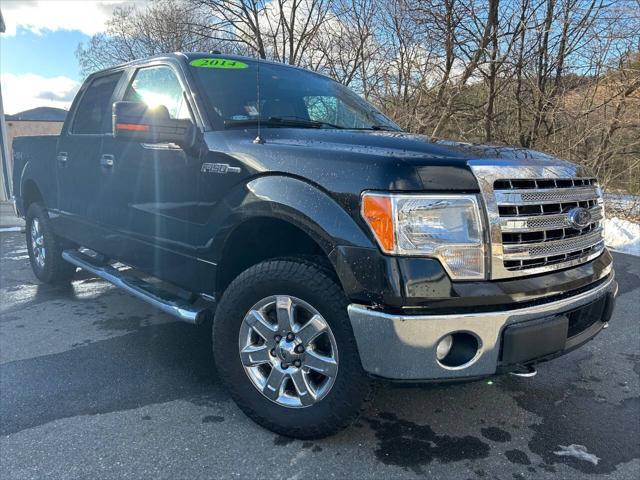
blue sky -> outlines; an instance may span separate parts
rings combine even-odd
[[[2,96],[5,113],[10,114],[39,106],[67,108],[81,83],[79,65],[74,55],[79,43],[88,41],[92,35],[105,31],[105,24],[115,7],[127,3],[145,4],[147,0],[0,0],[0,8],[8,31],[0,35],[0,80],[2,87]]]
[[[65,76],[79,81],[79,67],[74,53],[79,43],[89,40],[89,36],[78,31],[69,31],[61,30],[37,34],[20,26],[15,36],[0,36],[0,72],[16,74],[36,73],[46,77]]]

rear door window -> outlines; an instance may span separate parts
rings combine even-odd
[[[113,74],[95,78],[91,83],[83,95],[77,108],[73,122],[72,133],[77,134],[103,134],[111,132],[112,98],[115,89],[123,72],[119,72]]]

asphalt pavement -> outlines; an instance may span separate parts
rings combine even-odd
[[[14,212],[14,208],[12,203],[8,201],[0,201],[0,232],[8,231],[13,230],[18,230],[24,227],[24,220],[16,216]]]
[[[531,379],[503,376],[471,383],[436,386],[402,386],[382,384],[356,424],[334,437],[316,441],[299,441],[273,434],[253,423],[234,405],[213,368],[209,334],[203,329],[178,322],[100,280],[81,273],[70,286],[40,285],[30,270],[23,233],[4,232],[0,234],[0,478],[156,479],[239,478],[301,479],[414,478],[463,479],[640,478],[640,257],[614,254],[620,294],[611,327],[581,349],[539,367],[539,374]]]

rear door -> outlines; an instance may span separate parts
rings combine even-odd
[[[99,248],[101,236],[97,228],[101,218],[100,186],[101,155],[102,143],[105,135],[111,133],[111,110],[112,98],[122,75],[122,71],[96,77],[80,92],[81,98],[74,111],[72,122],[60,136],[57,149],[56,166],[58,185],[58,206],[60,218],[57,223],[64,229],[68,238],[91,248]]]

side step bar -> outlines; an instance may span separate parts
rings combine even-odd
[[[89,257],[76,250],[66,250],[61,253],[64,260],[103,279],[124,290],[136,297],[173,316],[183,321],[194,324],[200,324],[211,315],[210,308],[203,306],[196,306],[170,293],[132,275],[118,270],[107,264],[98,264]]]

